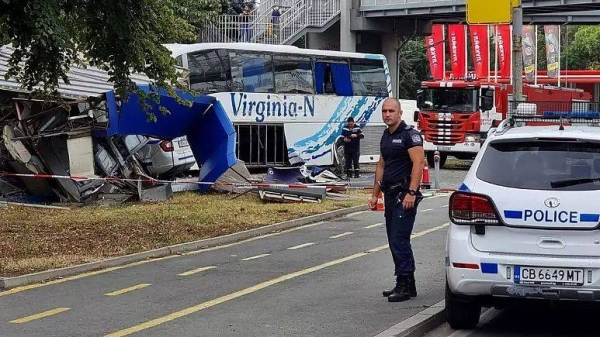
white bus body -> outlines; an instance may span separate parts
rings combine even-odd
[[[383,55],[304,49],[291,46],[279,46],[248,43],[203,43],[185,45],[177,44],[165,45],[182,66],[190,71],[190,88],[198,93],[216,96],[234,125],[237,133],[237,157],[251,167],[289,164],[292,157],[297,155],[308,165],[330,166],[336,163],[336,146],[340,145],[341,131],[348,117],[353,117],[358,125],[364,127],[374,115],[380,118],[382,101],[391,95],[391,80],[387,61]],[[370,134],[369,127],[365,127],[366,136],[361,143],[361,162],[377,162],[381,133]]]

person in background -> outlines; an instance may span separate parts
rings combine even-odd
[[[344,145],[345,163],[346,175],[350,179],[352,170],[351,171],[352,165],[354,168],[354,178],[360,178],[359,171],[360,143],[360,139],[364,139],[364,135],[361,130],[360,126],[356,125],[353,117],[348,117],[347,121],[348,123],[347,127],[343,127],[342,135],[344,138]]]
[[[271,18],[272,24],[271,30],[272,35],[276,38],[279,31],[280,16],[281,16],[280,10],[278,5],[273,6],[272,16],[272,20]]]
[[[250,42],[251,37],[250,30],[250,8],[246,5],[243,10],[240,14],[240,20],[239,18],[240,26],[240,42]]]
[[[394,274],[396,278],[396,286],[390,290],[383,291],[383,296],[388,297],[388,302],[403,302],[417,295],[414,273],[416,268],[410,240],[417,212],[417,207],[423,197],[419,190],[424,164],[424,156],[423,139],[419,132],[401,120],[402,112],[400,103],[396,98],[390,97],[385,100],[382,106],[382,119],[388,127],[383,133],[380,145],[381,155],[376,168],[373,192],[369,205],[372,210],[377,208],[378,197],[380,192],[384,192],[384,204],[387,236],[394,263]]]

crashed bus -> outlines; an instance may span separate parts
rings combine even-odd
[[[361,163],[375,163],[379,158],[379,141],[382,130],[370,130],[368,122],[373,114],[379,114],[382,101],[391,95],[391,81],[387,61],[383,55],[304,49],[291,46],[281,46],[241,43],[202,43],[198,44],[166,44],[179,66],[188,70],[190,89],[200,94],[214,96],[222,105],[236,130],[236,156],[249,167],[285,166],[291,164],[303,163],[310,166],[341,166],[343,151],[340,133],[348,117],[352,117],[363,129],[366,138],[361,141]]]

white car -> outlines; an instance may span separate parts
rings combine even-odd
[[[136,157],[144,166],[149,174],[154,177],[165,178],[172,178],[190,169],[196,162],[190,146],[185,136],[178,137],[172,140],[164,140],[136,135],[134,136],[126,136],[125,141],[127,146],[130,151],[134,152]]]
[[[526,117],[504,120],[489,136],[474,161],[462,185],[450,196],[449,211],[450,223],[446,245],[446,293],[445,298],[448,324],[455,329],[470,329],[478,324],[482,307],[498,306],[516,299],[555,301],[600,301],[600,127],[588,126],[585,119],[560,128],[556,119],[551,120],[558,125],[533,126],[529,123],[520,123]]]

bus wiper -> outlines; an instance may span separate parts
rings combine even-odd
[[[551,182],[551,187],[553,188],[557,188],[566,187],[584,184],[589,183],[593,183],[600,182],[600,177],[597,177],[593,178],[587,178],[571,179],[556,181]]]

